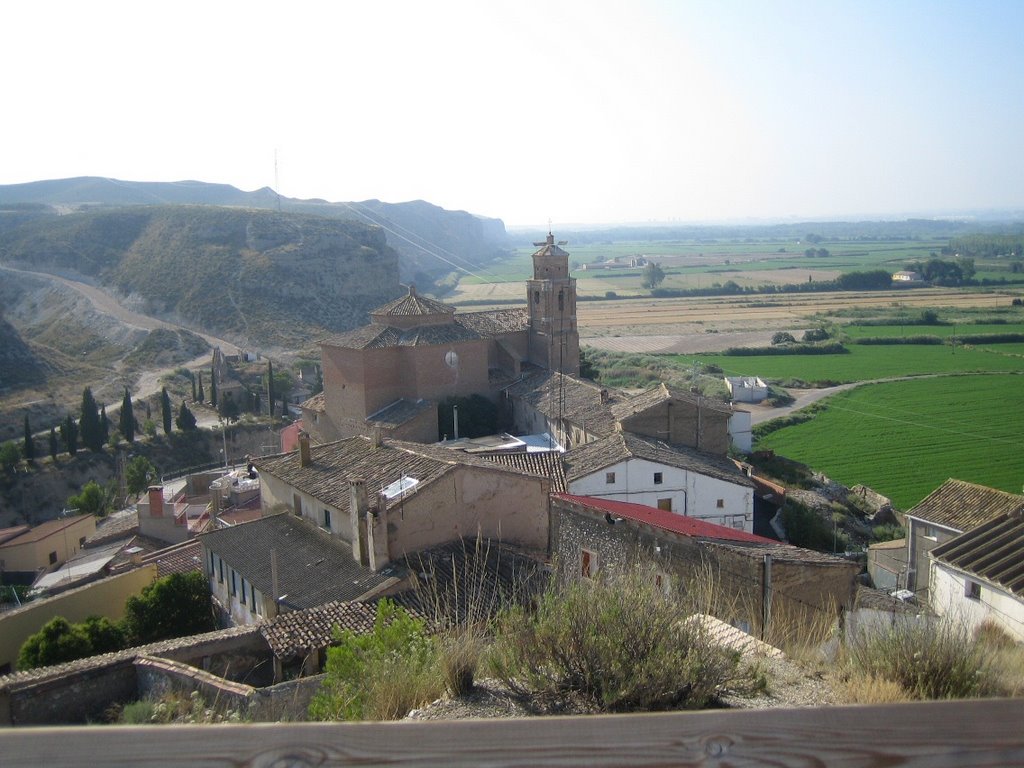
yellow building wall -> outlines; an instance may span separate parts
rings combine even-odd
[[[37,541],[31,541],[20,544],[10,543],[6,546],[0,547],[0,558],[3,562],[3,571],[21,571],[25,572],[42,570],[47,571],[53,570],[81,549],[79,542],[81,538],[91,536],[96,531],[95,516],[85,515],[78,518],[73,518],[71,523],[67,528],[55,532]],[[49,557],[50,552],[57,552],[57,560],[55,564],[50,564]]]
[[[11,671],[15,671],[19,649],[27,638],[38,631],[53,617],[62,616],[72,623],[80,623],[90,616],[106,617],[113,621],[121,620],[125,614],[125,604],[129,596],[140,594],[143,588],[157,579],[157,565],[151,564],[122,574],[104,579],[50,598],[30,603],[24,607],[0,615],[0,670],[8,663]]]

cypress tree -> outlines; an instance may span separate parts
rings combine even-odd
[[[184,400],[182,401],[176,421],[176,424],[181,431],[191,431],[196,429],[196,420],[194,416],[188,408]]]
[[[24,438],[23,453],[26,460],[32,462],[35,458],[35,448],[28,414],[26,413],[24,417]]]
[[[66,451],[70,456],[74,456],[77,452],[78,444],[78,429],[74,420],[70,414],[67,414],[65,419],[60,428],[61,436],[65,446]]]
[[[259,415],[261,408],[261,396],[259,391],[255,391],[252,395],[252,410],[255,414]]]
[[[83,445],[90,450],[96,452],[101,451],[104,443],[103,430],[100,421],[99,409],[90,388],[86,387],[83,392],[78,428]]]
[[[172,430],[172,418],[173,420],[172,405],[166,387],[163,387],[161,393],[161,411],[163,427],[165,434],[170,434]],[[193,380],[193,391],[195,385]],[[194,391],[193,398],[194,400]]]
[[[191,387],[192,401],[195,402],[197,397],[196,380],[194,375],[190,376],[191,383]]]
[[[274,417],[275,401],[272,361],[268,360],[268,372],[267,376],[268,380],[267,386],[269,409],[269,416]]]
[[[55,427],[51,427],[49,438],[49,450],[51,458],[55,461],[59,453],[59,446],[57,432]]]
[[[194,400],[194,402],[198,402],[200,403],[205,402],[205,396],[203,384],[202,374],[200,371],[198,374],[199,383],[198,386],[198,400]]]
[[[218,408],[218,400],[216,378],[215,371],[211,369],[210,386],[210,400],[211,404],[214,408]]]
[[[120,414],[120,422],[119,426],[122,435],[129,443],[133,443],[135,438],[135,419],[131,397],[128,388],[125,386],[123,399]]]
[[[110,437],[110,421],[105,410],[105,405],[103,405],[100,414],[100,432],[102,440],[101,445],[105,445],[108,441]]]

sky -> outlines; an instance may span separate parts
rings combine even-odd
[[[1024,1],[875,1],[589,0],[288,2],[183,0],[58,2],[4,2],[0,8],[0,61],[4,114],[0,122],[0,184],[90,175],[137,181],[199,180],[253,190],[269,185],[288,197],[399,202],[421,198],[442,207],[500,218],[508,225],[673,221],[688,222],[955,215],[986,209],[1024,209]]]

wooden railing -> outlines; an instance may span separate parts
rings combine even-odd
[[[832,707],[605,716],[386,723],[323,724],[319,723],[124,727],[33,728],[0,730],[0,763],[4,766],[203,766],[272,766],[276,768],[337,765],[458,766],[735,766],[760,765],[841,766],[1024,766],[1024,699],[902,704],[865,707]]]

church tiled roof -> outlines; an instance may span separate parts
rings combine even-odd
[[[474,331],[483,337],[491,337],[528,330],[529,324],[529,314],[525,308],[509,308],[489,311],[461,313],[454,316],[455,322]]]
[[[455,308],[440,302],[417,294],[414,286],[410,285],[408,294],[371,311],[371,316],[392,316],[397,317],[441,315],[451,315],[455,313]]]
[[[376,349],[392,347],[431,345],[440,345],[473,340],[481,338],[480,334],[465,326],[455,323],[434,324],[417,326],[406,329],[401,329],[377,323],[371,324],[331,338],[327,345],[355,349]]]

